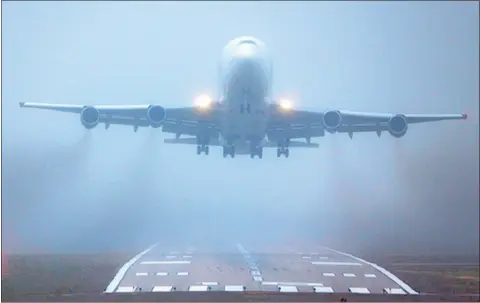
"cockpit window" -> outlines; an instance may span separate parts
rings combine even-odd
[[[254,42],[256,41],[250,40],[243,40],[238,43],[239,45],[242,44],[251,44],[256,46],[258,45]]]

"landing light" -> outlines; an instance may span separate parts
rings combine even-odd
[[[279,103],[280,107],[285,110],[291,110],[293,107],[293,105],[291,101],[289,100],[281,100]]]
[[[196,106],[200,108],[206,108],[210,107],[211,103],[212,103],[212,99],[207,95],[201,95],[196,99],[194,103],[195,105]]]

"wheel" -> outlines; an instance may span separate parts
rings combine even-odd
[[[250,155],[250,156],[252,160],[255,156],[252,152]]]
[[[202,151],[201,146],[197,146],[197,155],[200,155]]]
[[[227,147],[223,147],[223,156],[225,159],[228,154],[226,148]]]
[[[209,153],[209,146],[205,146],[204,149],[205,155],[208,155]]]
[[[262,147],[258,147],[258,153],[257,154],[260,159],[264,158],[263,157],[263,148]]]
[[[280,157],[281,156],[281,152],[280,148],[277,148],[277,157]]]
[[[289,148],[285,149],[284,153],[286,158],[290,157],[289,156],[289,149],[287,149]]]

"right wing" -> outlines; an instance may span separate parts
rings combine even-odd
[[[394,137],[399,138],[405,135],[409,124],[431,122],[446,120],[462,120],[467,119],[467,114],[404,114],[358,112],[342,110],[313,111],[297,110],[290,108],[284,108],[279,104],[273,103],[270,108],[269,115],[270,116],[267,131],[269,140],[276,141],[280,141],[285,139],[304,138],[320,137],[324,136],[326,131],[332,133],[348,133],[351,138],[355,132],[376,132],[379,136],[383,131],[387,131]]]
[[[135,131],[140,127],[152,127],[156,128],[161,127],[163,132],[179,134],[186,134],[195,136],[201,134],[213,137],[218,136],[218,120],[219,114],[222,110],[219,103],[213,102],[207,106],[201,107],[193,107],[165,108],[161,106],[148,104],[144,105],[84,105],[64,104],[36,103],[22,102],[19,107],[26,108],[31,108],[49,110],[71,113],[80,115],[80,120],[84,127],[91,129],[102,123],[108,128],[111,124],[133,126]]]

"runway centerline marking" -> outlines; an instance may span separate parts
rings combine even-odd
[[[323,248],[335,253],[343,255],[354,259],[360,262],[362,262],[373,267],[389,278],[397,284],[402,288],[409,294],[414,294],[418,295],[418,292],[417,292],[407,284],[403,281],[390,272],[384,268],[374,263],[372,263],[358,257],[354,256],[351,254],[341,252],[327,247],[323,247]]]
[[[135,256],[122,266],[114,278],[107,287],[104,292],[107,293],[113,293],[118,286],[125,275],[132,265],[138,261],[139,259],[150,251],[155,247],[158,245],[156,243],[145,250],[141,252]]]
[[[167,276],[168,274],[168,272],[158,272],[157,271],[156,276]]]
[[[323,273],[323,276],[328,277],[335,277],[335,273]]]
[[[136,276],[148,276],[148,273],[144,272],[138,272],[137,271]]]
[[[353,273],[343,273],[343,276],[346,277],[355,277],[357,276]]]
[[[241,244],[236,244],[238,250],[239,250],[247,264],[249,268],[250,273],[254,281],[258,282],[262,282],[263,278],[261,272],[258,267],[253,258],[250,254]]]

